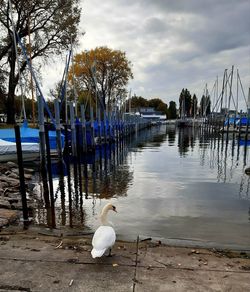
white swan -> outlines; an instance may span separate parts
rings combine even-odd
[[[103,208],[100,216],[101,224],[95,232],[92,240],[92,244],[93,248],[91,252],[91,254],[93,258],[100,257],[104,254],[107,249],[109,249],[109,256],[111,256],[111,249],[114,244],[116,239],[116,235],[114,230],[111,226],[110,227],[111,223],[107,221],[107,214],[109,210],[116,212],[116,207],[109,203],[108,204],[103,207],[105,208]]]

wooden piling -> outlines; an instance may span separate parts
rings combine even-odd
[[[42,96],[38,95],[37,97],[38,101],[38,115],[39,129],[40,149],[40,159],[41,173],[43,185],[43,194],[45,205],[45,207],[47,211],[47,222],[50,227],[51,225],[50,206],[49,193],[47,177],[46,158],[45,136],[44,117],[44,102]]]
[[[47,161],[47,168],[49,183],[50,200],[50,204],[51,208],[50,207],[51,213],[51,227],[54,228],[56,227],[55,214],[54,196],[53,183],[52,174],[51,163],[50,148],[49,137],[49,133],[48,126],[46,126],[45,129],[45,139],[46,143]]]
[[[22,201],[23,220],[24,228],[25,229],[29,228],[28,227],[29,222],[28,219],[28,211],[26,194],[25,183],[24,173],[23,164],[22,150],[20,133],[20,129],[18,125],[15,125],[15,129],[16,145],[18,162],[19,174],[20,185],[20,189]]]
[[[102,142],[101,129],[101,117],[100,108],[98,108],[97,113],[98,127],[98,139],[99,141],[98,142],[100,146]]]
[[[85,109],[83,103],[80,108],[81,110],[81,122],[82,128],[81,126],[82,132],[82,139],[83,147],[82,145],[83,152],[87,152],[87,145],[86,128],[86,124]]]
[[[91,131],[91,148],[94,148],[95,146],[95,135],[94,122],[93,109],[92,105],[90,108],[90,115]]]
[[[72,212],[72,195],[71,182],[70,165],[70,158],[69,147],[68,130],[68,126],[66,123],[65,128],[65,152],[66,160],[65,158],[67,172],[67,176],[68,190],[69,210],[69,223],[70,227],[73,227]]]
[[[58,157],[61,161],[62,157],[62,149],[61,132],[60,115],[60,113],[59,102],[57,98],[54,101],[55,116],[56,130],[56,139],[57,147]]]
[[[105,146],[107,142],[107,122],[106,115],[106,111],[104,111],[103,127],[104,141]]]
[[[69,103],[70,111],[70,118],[71,134],[71,141],[72,153],[73,157],[76,157],[77,156],[76,145],[77,141],[76,143],[76,138],[75,121],[75,113],[73,105],[73,102],[71,102]]]

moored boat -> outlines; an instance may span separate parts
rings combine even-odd
[[[16,144],[15,142],[11,142],[0,139],[0,162],[15,161],[17,160],[17,153]],[[38,143],[31,143],[23,142],[22,145],[22,150],[23,160],[26,161],[30,161],[39,158],[40,152]]]

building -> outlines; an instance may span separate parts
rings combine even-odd
[[[133,111],[134,112],[142,117],[151,121],[152,122],[165,122],[167,118],[166,114],[162,113],[163,112],[155,111],[156,110],[152,107],[141,107],[139,108],[134,108]]]

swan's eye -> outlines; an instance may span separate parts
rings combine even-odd
[[[116,211],[116,207],[114,206],[112,206],[113,211]]]

